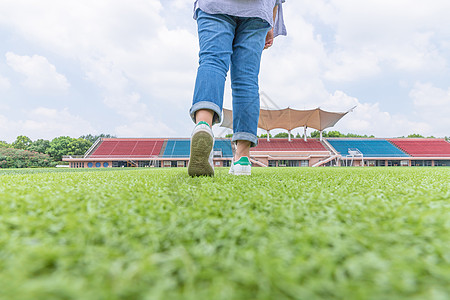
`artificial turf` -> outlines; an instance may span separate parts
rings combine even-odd
[[[0,170],[0,299],[281,299],[450,299],[450,168],[406,168],[253,168],[251,177],[235,177],[227,174],[228,169],[216,169],[216,177],[189,178],[186,169],[152,169],[64,170],[46,169]]]

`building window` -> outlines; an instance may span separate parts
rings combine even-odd
[[[299,167],[299,161],[297,160],[291,160],[289,161],[288,162],[288,166],[291,167]]]
[[[120,167],[125,167],[127,166],[127,162],[123,161],[114,161],[112,162],[112,166],[113,168]]]
[[[422,160],[414,160],[411,162],[411,166],[415,166],[419,167],[424,165],[424,161]]]
[[[388,162],[388,166],[392,166],[397,167],[395,166],[400,166],[400,161],[398,160],[389,160]]]
[[[278,161],[278,166],[281,167],[298,167],[299,165],[299,161],[297,160],[282,160]]]
[[[303,167],[309,167],[309,161],[307,160],[303,160],[301,161],[300,162],[300,166]]]
[[[268,167],[276,167],[277,165],[277,161],[271,160],[268,162]]]
[[[230,167],[231,165],[231,160],[226,160],[224,161],[223,162],[223,166],[226,167]]]
[[[138,161],[138,167],[149,167],[150,165],[150,161]]]
[[[88,163],[88,168],[92,168],[93,167],[93,163],[91,162]]]
[[[367,166],[371,166],[370,167],[376,166],[376,161],[374,160],[370,160],[366,162]]]
[[[430,160],[413,160],[411,163],[412,166],[432,166],[432,161]]]
[[[96,162],[95,165],[96,168],[100,168],[101,167],[101,163],[100,162]]]
[[[108,162],[104,162],[103,165],[104,168],[108,168],[109,167],[109,163]]]
[[[450,160],[436,160],[435,162],[435,166],[441,166],[439,167],[445,166],[443,167],[447,166],[450,166]]]

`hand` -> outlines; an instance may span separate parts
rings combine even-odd
[[[273,45],[274,38],[273,27],[267,34],[266,38],[265,45],[264,49],[267,49]]]

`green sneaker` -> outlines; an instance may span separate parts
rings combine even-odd
[[[214,176],[213,156],[213,152],[214,138],[212,130],[208,123],[201,121],[195,127],[191,135],[190,156],[188,167],[188,172],[189,176]]]
[[[251,163],[248,157],[243,156],[237,161],[236,162],[232,161],[231,167],[229,171],[229,174],[236,175],[251,175]]]

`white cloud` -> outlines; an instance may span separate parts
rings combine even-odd
[[[44,0],[34,4],[26,0],[2,0],[0,4],[0,21],[12,26],[16,34],[20,34],[24,38],[63,56],[82,57],[86,55],[101,55],[105,48],[113,45],[120,46],[120,49],[130,49],[139,45],[141,39],[151,35],[154,31],[163,21],[159,15],[162,7],[158,0],[135,0],[126,2],[118,0],[99,0],[94,2],[87,0],[73,1],[69,2],[63,1]]]
[[[40,107],[23,113],[23,119],[19,120],[11,119],[4,115],[0,115],[0,140],[5,140],[8,142],[13,142],[18,135],[23,135],[27,136],[33,140],[40,139],[52,139],[59,136],[66,136],[77,137],[89,133],[95,134],[99,132],[92,126],[90,122],[77,115],[72,114],[68,108],[60,110],[44,107]]]
[[[163,135],[166,136],[172,136],[175,134],[174,130],[169,127],[165,124],[161,122],[156,121],[153,117],[149,116],[145,116],[138,119],[138,121],[132,122],[116,127],[115,131],[118,136],[127,137],[155,137]]]
[[[264,52],[259,87],[273,99],[278,107],[311,108],[319,106],[333,110],[344,111],[357,104],[358,108],[339,123],[335,129],[386,136],[404,135],[413,132],[441,132],[448,124],[445,106],[449,107],[446,97],[436,96],[448,92],[416,84],[408,99],[402,99],[403,103],[410,101],[415,111],[404,111],[400,114],[383,111],[384,103],[368,103],[362,100],[367,98],[362,91],[359,99],[352,97],[350,90],[355,90],[362,79],[367,84],[373,78],[382,84],[396,72],[395,82],[403,82],[401,88],[405,90],[417,81],[430,82],[431,87],[437,86],[432,76],[444,78],[448,75],[450,20],[448,16],[450,2],[443,0],[431,0],[427,2],[416,0],[370,0],[361,2],[356,0],[305,0],[285,2],[285,14],[289,36],[276,38],[273,48]],[[98,89],[103,101],[101,105],[113,111],[112,116],[119,117],[115,134],[126,136],[184,135],[189,134],[191,125],[187,112],[191,101],[198,58],[198,45],[192,13],[192,1],[178,0],[135,0],[61,1],[45,0],[35,3],[25,0],[2,0],[0,4],[0,27],[23,43],[42,50],[47,56],[19,56],[13,46],[8,49],[16,71],[25,75],[24,85],[38,90],[58,86],[63,90],[69,87],[67,80],[50,62],[64,63],[81,79],[88,81],[86,90],[77,82],[77,96],[89,98],[92,84]],[[434,95],[432,99],[442,99],[432,108],[439,111],[432,123],[417,113],[428,109],[422,104],[431,101],[428,95]],[[10,80],[0,77],[0,90],[18,86]],[[163,113],[186,108],[186,122],[173,113]],[[224,107],[232,107],[228,81]],[[179,134],[170,131],[170,125],[175,123],[185,131]],[[46,130],[35,115],[27,118],[38,123],[37,127]],[[364,93],[371,95],[373,89],[380,89],[375,84]],[[20,131],[26,120],[14,123]],[[91,129],[81,115],[81,124]],[[387,89],[386,94],[399,92]]]
[[[352,81],[366,77],[370,77],[378,74],[382,71],[379,65],[379,59],[378,55],[370,51],[357,53],[352,53],[344,51],[341,51],[330,54],[329,58],[328,67],[323,74],[325,79],[339,82],[346,81]]]
[[[45,0],[33,5],[26,1],[5,1],[0,2],[0,10],[9,11],[3,17],[25,38],[59,55],[79,61],[91,80],[89,73],[104,74],[103,69],[105,65],[112,65],[115,71],[133,81],[136,89],[140,89],[166,101],[177,102],[184,99],[187,93],[191,93],[196,67],[197,43],[195,34],[183,28],[168,29],[164,20],[161,16],[162,6],[158,0],[137,0],[126,2],[115,0],[100,0],[95,2],[84,0],[67,3]],[[192,19],[191,8],[180,3],[172,3],[176,9],[186,8],[186,18]],[[110,76],[106,79],[93,80],[97,83],[101,80],[100,86],[104,88]],[[110,80],[109,86],[124,83]]]
[[[277,38],[273,47],[263,57],[260,87],[281,107],[288,106],[301,109],[320,107],[333,111],[344,111],[356,105],[356,109],[341,120],[334,129],[342,131],[388,137],[405,135],[415,132],[427,135],[438,131],[442,133],[443,125],[437,125],[437,121],[418,117],[410,111],[392,113],[382,110],[380,103],[368,103],[339,91],[328,91],[325,81],[333,81],[335,86],[343,83],[347,86],[357,86],[359,81],[382,76],[389,77],[393,69],[408,78],[412,72],[433,74],[446,71],[448,64],[448,55],[445,47],[440,43],[442,31],[450,34],[450,22],[441,9],[450,5],[444,1],[433,1],[434,5],[417,2],[418,6],[412,7],[409,1],[392,2],[388,1],[370,1],[342,0],[336,1],[306,0],[298,2],[287,2],[285,10],[289,36]],[[435,115],[441,124],[448,124],[448,117],[444,113]],[[444,105],[450,106],[441,100],[433,109],[438,109]],[[386,95],[393,91],[385,90]],[[449,24],[447,28],[442,24]],[[398,81],[403,81],[401,76]],[[379,88],[374,84],[374,89]]]
[[[9,79],[0,75],[0,91],[5,91],[9,89],[11,85]]]
[[[20,121],[21,129],[22,131],[31,138],[44,138],[51,139],[58,136],[66,136],[77,137],[87,133],[96,133],[96,130],[91,126],[90,122],[85,120],[81,117],[72,114],[67,108],[60,110],[42,107],[39,107],[27,113],[27,120]]]
[[[440,136],[448,136],[450,133],[450,87],[446,90],[438,88],[429,83],[416,83],[409,95],[413,101],[416,113],[416,117],[432,125],[433,130],[431,130],[426,134],[434,134]]]
[[[406,135],[412,133],[417,133],[426,134],[432,129],[427,122],[423,122],[419,120],[411,121],[405,115],[399,114],[393,114],[381,110],[378,103],[373,104],[361,102],[357,99],[349,96],[341,91],[336,91],[321,107],[328,110],[345,112],[347,109],[357,106],[352,112],[350,112],[336,125],[336,129],[345,132],[363,134],[374,135],[378,137],[396,137]]]
[[[327,55],[322,42],[314,35],[314,27],[296,14],[296,7],[289,10],[285,9],[289,37],[276,37],[272,47],[263,52],[260,76],[260,89],[269,95],[279,107],[284,107],[288,106],[302,109],[317,106],[316,103],[325,100],[328,95],[321,78],[321,74],[323,67],[323,63]]]
[[[55,66],[50,63],[45,57],[37,55],[29,56],[21,56],[9,51],[6,55],[6,62],[13,70],[25,76],[26,77],[23,85],[28,88],[35,90],[66,90],[70,86],[65,76],[57,72]]]
[[[10,13],[3,16],[25,38],[52,52],[71,60],[77,60],[85,74],[85,78],[97,85],[101,91],[105,105],[126,119],[121,128],[129,126],[139,117],[152,116],[156,126],[158,122],[171,122],[172,115],[153,115],[149,108],[154,101],[167,106],[168,110],[173,106],[189,102],[192,96],[192,91],[196,68],[198,43],[195,34],[183,28],[170,29],[161,15],[163,8],[159,0],[137,0],[126,2],[115,0],[100,0],[95,2],[84,0],[67,3],[43,0],[45,1],[34,5],[26,1],[7,1],[0,3],[0,12],[2,7]],[[180,1],[172,3],[170,7],[178,10],[186,9],[186,18],[193,22],[191,13],[192,5],[186,5]],[[22,9],[26,6],[34,9]]]
[[[8,124],[8,120],[5,115],[0,115],[0,126],[1,132],[5,132],[3,131],[6,130],[10,125]],[[0,136],[0,140],[1,139],[4,137]]]
[[[107,106],[115,110],[119,114],[124,116],[130,120],[134,120],[138,119],[142,117],[148,113],[147,105],[141,102],[141,98],[139,94],[135,93],[131,93],[133,94],[127,94],[107,96],[105,97],[104,102]]]
[[[323,27],[321,32],[328,33],[327,58],[324,61],[326,67],[324,71],[325,78],[336,82],[357,80],[361,78],[374,76],[381,73],[383,64],[398,70],[408,72],[412,71],[423,72],[441,71],[446,69],[448,56],[444,46],[439,40],[450,33],[450,22],[445,12],[450,9],[449,1],[435,0],[429,2],[405,0],[396,1],[380,0],[359,1],[355,0],[334,0],[330,1],[318,0],[289,3],[289,7],[301,14],[305,18],[312,21],[316,28]],[[315,39],[322,39],[322,34],[318,33]]]

